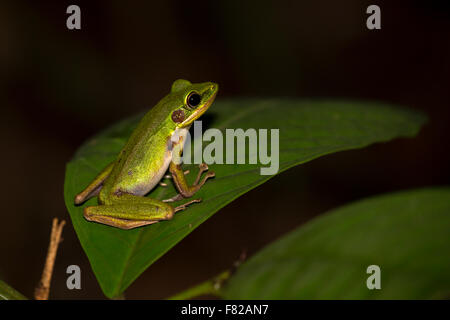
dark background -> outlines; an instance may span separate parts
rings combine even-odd
[[[1,176],[0,277],[30,298],[43,268],[52,217],[68,220],[56,262],[50,298],[104,298],[76,236],[63,201],[64,167],[79,146],[92,135],[121,119],[150,107],[166,94],[175,78],[186,78],[193,82],[212,81],[220,83],[219,98],[237,96],[342,97],[385,101],[424,111],[431,119],[416,138],[403,139],[324,157],[283,173],[222,209],[148,269],[126,292],[126,298],[164,298],[208,278],[229,267],[244,248],[251,255],[264,245],[315,216],[335,207],[363,197],[404,189],[449,183],[449,136],[450,6],[448,1],[285,1],[180,0],[176,1],[72,1],[44,2],[6,1],[0,5],[0,87],[2,156],[0,160]],[[66,289],[66,266],[78,264],[82,271],[82,291]],[[366,7],[374,3],[381,7],[382,30],[366,29]],[[81,30],[67,30],[66,25],[66,9],[71,3],[81,6]]]

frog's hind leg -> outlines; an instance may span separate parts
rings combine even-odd
[[[168,220],[172,219],[175,212],[183,210],[190,204],[198,201],[194,200],[175,208],[159,200],[127,194],[122,194],[118,195],[111,195],[109,199],[103,204],[96,206],[89,206],[84,209],[84,216],[88,221],[92,221],[124,229],[130,229],[155,223],[164,220]]]
[[[109,175],[111,172],[114,165],[114,162],[112,162],[106,166],[94,179],[82,192],[77,195],[76,196],[74,200],[75,204],[78,205],[86,201],[87,200],[92,197],[97,196],[101,189],[105,180]]]
[[[159,221],[138,221],[128,220],[110,217],[108,216],[101,216],[99,215],[95,216],[91,216],[89,219],[85,214],[86,219],[90,221],[92,221],[111,226],[126,230],[151,224],[156,223]]]

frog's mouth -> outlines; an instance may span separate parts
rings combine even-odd
[[[210,90],[214,91],[202,107],[197,109],[184,121],[182,123],[180,127],[183,128],[188,126],[206,112],[211,105],[215,98],[217,94],[217,87],[216,85]]]

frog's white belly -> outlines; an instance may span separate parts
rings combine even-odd
[[[144,196],[154,188],[160,181],[163,177],[167,170],[173,157],[173,150],[176,149],[174,146],[180,147],[180,138],[181,140],[181,147],[183,147],[188,133],[188,129],[176,129],[168,141],[168,145],[164,156],[164,160],[159,169],[150,179],[136,185],[131,192],[132,194],[140,196]]]

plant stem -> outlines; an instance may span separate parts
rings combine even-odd
[[[65,224],[65,221],[58,222],[57,218],[53,219],[50,241],[48,249],[47,256],[41,280],[38,286],[35,290],[35,300],[48,300],[51,279],[56,256],[59,244],[61,240],[62,231]]]
[[[211,279],[194,286],[182,292],[168,298],[168,300],[184,300],[191,299],[203,295],[213,295],[218,297],[222,296],[220,290],[224,281],[225,281],[231,276],[231,272],[227,270],[221,273],[215,277]]]

